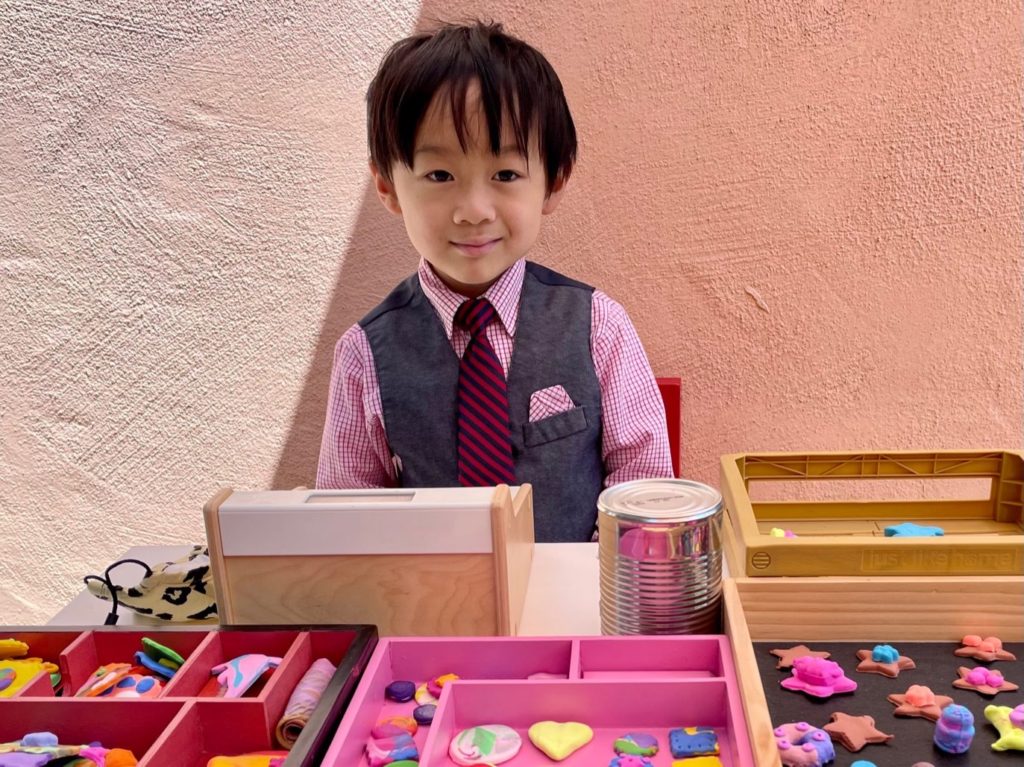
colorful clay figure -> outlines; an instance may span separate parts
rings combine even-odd
[[[961,647],[954,651],[954,655],[984,662],[1005,661],[1016,661],[1016,656],[1012,653],[1003,649],[1003,643],[998,637],[992,636],[982,638],[977,635],[968,635],[963,637]]]
[[[10,638],[0,640],[0,659],[20,658],[27,655],[29,651],[29,645],[22,641]]]
[[[705,755],[716,755],[720,752],[717,736],[711,727],[685,727],[670,730],[668,735],[671,754],[675,758]]]
[[[983,713],[987,721],[995,727],[1000,737],[992,744],[991,748],[996,751],[1017,750],[1024,751],[1024,703],[1012,709],[1007,706],[998,706],[992,705],[986,706]]]
[[[288,755],[288,751],[264,751],[262,752],[254,752],[233,756],[216,756],[207,761],[207,767],[281,767]]]
[[[96,697],[101,695],[107,690],[115,685],[123,678],[132,672],[132,665],[125,663],[112,663],[104,666],[100,666],[80,688],[75,694],[75,697]]]
[[[902,523],[902,524],[885,527],[884,532],[885,537],[934,537],[943,536],[944,532],[943,528],[935,526],[924,526],[911,523]]]
[[[458,675],[451,673],[441,675],[427,682],[427,689],[430,694],[436,698],[440,697],[442,688],[448,683],[459,679]]]
[[[43,672],[52,675],[58,672],[58,667],[54,664],[37,657],[0,660],[0,679],[7,679],[6,684],[0,686],[0,698],[11,697],[40,673]]]
[[[657,754],[659,749],[657,740],[654,736],[644,733],[627,733],[614,741],[613,748],[617,754],[624,755],[629,755],[652,756]]]
[[[593,736],[593,731],[588,725],[577,722],[567,722],[544,721],[533,724],[528,731],[528,735],[532,743],[553,761],[562,761],[592,740]]]
[[[782,764],[786,767],[821,767],[835,759],[835,749],[828,733],[805,722],[785,724],[775,728],[774,735]]]
[[[929,687],[921,685],[911,685],[904,694],[889,694],[886,699],[898,707],[894,711],[894,715],[898,716],[927,718],[933,721],[938,721],[942,709],[952,703],[952,698],[934,694]]]
[[[889,645],[877,645],[871,650],[858,650],[857,655],[859,662],[856,671],[866,673],[875,673],[894,678],[899,676],[900,671],[917,668],[915,662],[907,656],[900,655],[897,649]]]
[[[505,725],[497,724],[487,724],[463,730],[454,737],[449,748],[449,755],[456,764],[468,767],[481,764],[500,764],[513,758],[519,751],[522,745],[522,739],[515,730]]]
[[[411,681],[401,680],[397,680],[390,683],[385,689],[385,695],[388,699],[400,702],[405,702],[412,699],[416,691],[416,685]]]
[[[439,701],[439,699],[429,692],[427,683],[423,683],[417,687],[414,696],[416,703],[420,705],[432,704],[436,705]]]
[[[135,662],[140,666],[166,679],[170,680],[177,671],[147,656],[143,651],[137,651],[134,655]]]
[[[382,738],[370,738],[366,745],[366,754],[370,767],[382,767],[397,761],[406,760],[419,760],[419,754],[418,749],[410,733],[403,732],[393,736]]]
[[[857,689],[857,683],[847,677],[838,663],[813,656],[805,656],[794,660],[791,677],[780,682],[785,689],[803,692],[814,697],[827,698],[834,694],[851,692]]]
[[[798,536],[791,530],[787,530],[780,528],[774,527],[770,529],[769,534],[771,537],[786,538],[795,538]]]
[[[108,687],[97,695],[100,697],[147,699],[158,697],[163,689],[160,681],[154,677],[131,673],[119,679],[113,686]]]
[[[1019,685],[1006,681],[1000,672],[979,666],[974,668],[958,667],[959,678],[953,682],[953,686],[961,689],[972,690],[988,696],[993,696],[1000,692],[1012,692],[1019,689]]]
[[[274,657],[255,653],[242,655],[220,664],[211,669],[211,674],[216,675],[224,694],[220,697],[231,698],[239,698],[269,669],[276,668],[283,660],[279,657]]]
[[[413,717],[401,716],[393,716],[378,721],[371,731],[371,736],[375,738],[381,738],[392,737],[404,733],[404,734],[415,735],[418,729],[418,723]]]
[[[939,719],[936,724],[933,740],[936,746],[947,753],[960,754],[967,752],[973,739],[975,731],[973,714],[966,707],[956,704],[952,704],[943,708]]]
[[[612,758],[608,767],[653,767],[653,764],[649,758],[639,755],[621,754]]]

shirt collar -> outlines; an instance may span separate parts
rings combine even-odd
[[[518,319],[518,311],[525,272],[525,258],[521,258],[511,265],[482,296],[490,301],[508,334],[514,337]],[[439,317],[450,341],[452,337],[455,312],[466,298],[452,290],[442,282],[428,262],[421,258],[418,268],[418,274],[422,289]]]

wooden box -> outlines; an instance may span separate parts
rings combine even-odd
[[[41,671],[7,698],[0,698],[0,743],[17,741],[29,733],[47,731],[54,733],[62,744],[75,745],[98,741],[108,748],[128,748],[144,767],[204,767],[212,757],[280,749],[274,734],[294,688],[315,659],[326,658],[337,668],[284,763],[288,767],[314,767],[322,763],[323,754],[378,640],[373,626],[276,627],[266,626],[212,630],[200,627],[151,627],[74,628],[30,627],[0,627],[0,638],[11,638],[29,644],[28,657],[38,657],[59,667],[63,684],[62,696],[56,697],[49,675]],[[101,664],[132,663],[146,636],[178,652],[186,661],[157,697],[145,699],[73,696]],[[281,657],[281,663],[240,698],[212,697],[211,669],[218,664],[249,652]]]
[[[727,512],[727,527],[734,533],[734,552],[727,552],[731,574],[758,576],[1014,575],[1024,571],[1024,453],[1007,451],[866,452],[862,453],[765,453],[724,455],[721,460],[721,488]],[[893,480],[913,481],[926,489],[926,500],[883,500],[753,501],[750,483],[827,483],[833,486],[840,480],[848,497],[855,484],[881,480],[891,487]],[[943,528],[944,535],[935,537],[885,537],[884,528],[904,523]],[[930,497],[940,492],[931,486],[948,485],[970,481],[973,491],[975,499],[946,499]],[[797,537],[776,537],[769,534],[772,527],[793,532]]]
[[[223,489],[205,506],[205,521],[221,622],[228,624],[372,623],[388,635],[510,635],[518,632],[534,548],[532,492],[528,484],[514,489],[502,484],[496,488],[430,488],[365,490],[237,492]]]
[[[922,641],[958,642],[967,634],[995,635],[1008,642],[1024,641],[1024,577],[987,576],[988,577],[859,577],[730,578],[723,581],[723,604],[726,633],[729,635],[756,763],[761,767],[781,767],[770,714],[752,642],[778,641],[782,647],[818,641],[862,641],[866,643]],[[845,701],[831,710],[849,710]]]

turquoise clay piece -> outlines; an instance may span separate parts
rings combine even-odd
[[[884,530],[885,537],[932,537],[943,536],[944,532],[943,528],[934,526],[924,526],[911,523],[903,523],[898,525],[888,526]]]

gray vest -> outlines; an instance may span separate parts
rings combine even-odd
[[[512,358],[507,378],[513,456],[517,483],[531,483],[534,491],[535,538],[539,542],[589,541],[596,521],[596,500],[602,488],[604,476],[601,453],[601,393],[590,349],[592,288],[527,261]],[[400,485],[408,487],[458,487],[456,419],[456,404],[459,361],[433,308],[414,273],[359,323],[369,340],[379,380],[385,428],[391,451],[401,459]],[[577,408],[529,423],[530,394],[553,385],[563,385]]]

